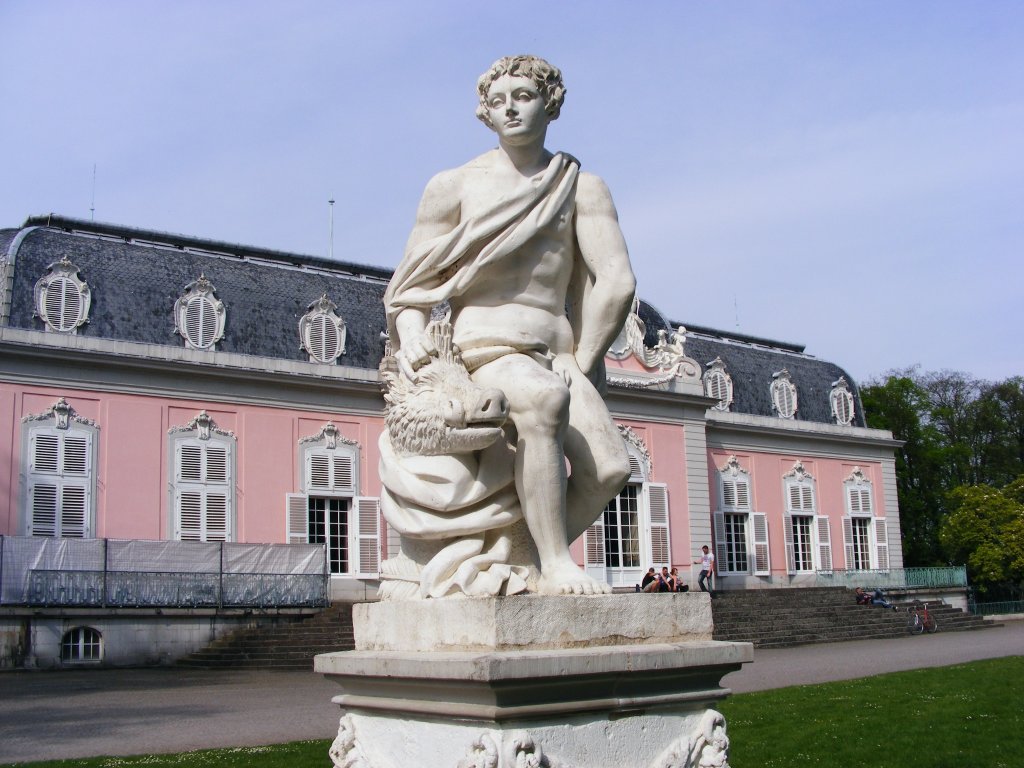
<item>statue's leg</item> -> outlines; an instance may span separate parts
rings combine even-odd
[[[598,518],[610,499],[620,492],[630,476],[629,458],[622,438],[600,394],[587,379],[581,375],[572,378],[569,424],[565,438],[565,453],[572,469],[567,482],[566,513],[566,531],[569,541],[575,540]]]
[[[496,387],[504,391],[510,405],[510,418],[516,430],[515,481],[524,517],[538,553],[541,574],[539,590],[549,594],[569,593],[586,594],[608,591],[608,587],[586,575],[574,562],[569,552],[566,530],[566,472],[563,445],[569,417],[569,389],[562,375],[552,372],[525,355],[511,354],[488,363],[475,371],[472,378],[480,385]]]

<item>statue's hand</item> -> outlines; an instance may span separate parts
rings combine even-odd
[[[552,371],[561,376],[567,387],[571,387],[573,374],[570,366],[567,365],[556,357],[554,357],[551,362]]]
[[[414,381],[418,378],[416,371],[428,363],[431,358],[438,356],[438,350],[432,338],[426,332],[415,336],[407,342],[404,342],[396,357],[400,369],[407,378]]]

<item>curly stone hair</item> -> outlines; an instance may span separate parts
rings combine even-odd
[[[477,88],[480,100],[476,112],[477,117],[489,127],[493,129],[487,113],[486,98],[491,85],[498,79],[504,75],[527,77],[535,82],[545,102],[545,109],[551,121],[557,119],[566,93],[560,70],[539,57],[528,55],[507,56],[498,60],[478,79]]]

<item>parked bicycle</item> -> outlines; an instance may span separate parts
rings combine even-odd
[[[938,629],[937,622],[928,610],[928,606],[927,602],[919,604],[915,602],[909,609],[910,613],[908,624],[908,631],[913,634],[918,635],[926,631],[930,633],[935,633]]]

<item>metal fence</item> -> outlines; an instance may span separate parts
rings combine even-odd
[[[1024,614],[1024,600],[1012,601],[980,602],[975,602],[971,600],[968,605],[970,612],[977,615],[993,615],[1016,614]]]
[[[253,544],[97,539],[57,539],[0,536],[0,604],[39,607],[140,607],[231,608],[320,607],[328,604],[328,575],[324,545]]]
[[[967,588],[966,566],[912,568],[881,570],[838,570],[817,572],[816,577],[817,586],[830,586],[901,589]]]

